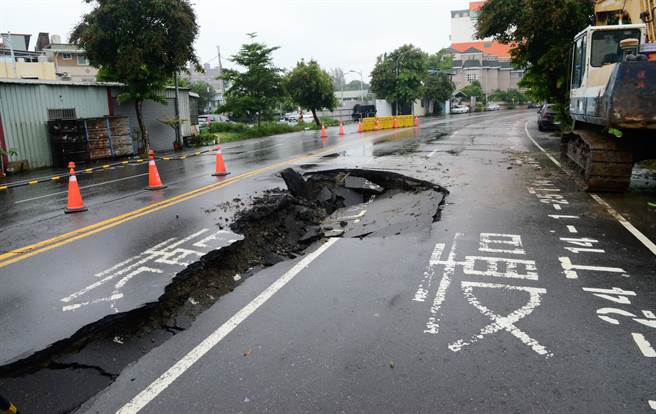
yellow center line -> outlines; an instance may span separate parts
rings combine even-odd
[[[52,238],[4,253],[0,255],[0,268],[9,265],[74,241],[111,228],[123,223],[170,206],[224,187],[241,180],[261,173],[296,163],[302,160],[319,156],[325,153],[334,151],[341,148],[356,144],[359,142],[350,142],[330,147],[316,153],[312,153],[246,172],[217,183],[210,184],[188,192],[131,211]]]

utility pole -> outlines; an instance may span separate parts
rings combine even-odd
[[[362,71],[350,70],[346,73],[354,73],[359,74],[360,78],[361,94],[361,100],[364,104],[364,89],[363,84],[364,86],[363,80]]]
[[[222,62],[221,55],[220,47],[221,46],[217,45],[218,68],[219,82],[219,88],[221,95],[222,105],[224,104],[225,96],[225,83],[223,79],[221,78],[223,74]]]
[[[179,96],[179,92],[178,75],[177,70],[174,75],[175,91],[175,116],[178,121],[175,130],[175,136],[176,134],[175,142],[181,146],[181,128],[182,120],[180,119]]]
[[[14,78],[18,79],[19,77],[17,73],[17,69],[15,56],[14,52],[13,43],[11,36],[11,32],[9,31],[7,32],[7,36],[6,38],[9,46],[12,63],[14,74]]]

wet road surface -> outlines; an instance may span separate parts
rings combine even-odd
[[[3,228],[1,232],[3,251],[0,255],[0,302],[4,310],[0,318],[7,339],[0,349],[0,366],[15,363],[70,337],[87,325],[157,300],[175,275],[204,254],[232,243],[238,237],[215,226],[218,220],[227,220],[235,211],[225,211],[220,204],[238,197],[245,197],[281,184],[277,173],[288,166],[321,163],[334,158],[322,156],[347,151],[360,151],[364,146],[368,149],[395,145],[398,139],[415,138],[412,129],[397,133],[388,131],[375,134],[357,135],[351,126],[346,137],[337,137],[337,129],[331,129],[329,139],[321,140],[317,131],[313,131],[228,144],[222,148],[231,175],[219,178],[210,176],[214,166],[214,154],[177,161],[159,161],[160,176],[168,188],[160,191],[145,191],[145,166],[133,166],[81,176],[80,184],[89,212],[65,216],[61,211],[66,203],[65,183],[49,183],[14,189],[0,195],[7,209],[2,212]],[[439,124],[460,123],[489,118],[488,114],[468,117],[435,120]]]
[[[321,158],[321,153],[290,164],[317,164],[314,169],[365,168],[392,171],[445,186],[450,192],[440,222],[397,236],[331,239],[316,243],[311,254],[261,270],[202,314],[195,323],[124,370],[112,386],[81,408],[80,412],[348,412],[600,412],[650,412],[656,393],[654,386],[656,259],[647,242],[653,239],[653,213],[620,203],[616,197],[600,196],[622,215],[642,218],[633,224],[644,240],[631,233],[597,200],[582,191],[530,140],[529,135],[555,158],[557,140],[534,129],[533,113],[511,112],[468,118],[462,117],[388,135],[347,136],[343,143],[331,136],[324,149],[340,156]],[[213,243],[231,243],[232,235],[216,232],[217,215],[204,213],[223,201],[283,184],[274,167],[238,181],[0,268],[0,278],[12,277],[13,301],[6,292],[0,302],[16,306],[11,319],[24,318],[21,326],[36,326],[20,338],[22,345],[47,342],[41,332],[49,330],[51,339],[104,313],[123,311],[164,286],[165,278],[136,278],[128,280],[122,297],[111,299],[112,291],[87,296],[85,307],[64,311],[61,305],[78,304],[92,289],[64,304],[58,298],[83,288],[95,275],[174,237],[196,245],[194,249],[213,249]],[[125,188],[124,201],[98,202],[98,220],[156,201],[136,188]],[[204,173],[211,161],[197,171],[200,182],[180,179],[165,196],[175,196],[210,182]],[[226,158],[235,175],[280,159],[232,161]],[[154,250],[159,253],[139,266],[161,269],[167,251],[172,242]],[[305,147],[281,153],[282,159],[308,151],[321,151],[320,139]],[[19,323],[1,320],[20,337]],[[165,263],[164,272],[173,273],[179,263]],[[51,314],[49,326],[32,325]],[[28,219],[17,213],[17,229]],[[81,252],[65,260],[63,250]],[[88,218],[67,228],[89,225]],[[39,294],[33,294],[35,282],[42,284]],[[55,276],[67,274],[65,284]]]

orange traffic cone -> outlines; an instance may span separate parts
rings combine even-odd
[[[342,121],[340,121],[339,130],[339,135],[343,136],[344,134],[345,136],[344,127]]]
[[[380,122],[378,118],[376,118],[375,121],[375,125],[374,129],[376,130],[380,130],[381,128]]]
[[[326,138],[327,136],[327,132],[325,127],[326,126],[322,124],[321,131],[321,138]]]
[[[226,169],[224,161],[222,154],[221,146],[217,146],[216,160],[215,167],[215,173],[212,174],[212,176],[225,176],[229,174],[230,174]]]
[[[357,131],[358,133],[362,133],[363,131],[363,126],[362,121],[358,121]]]
[[[70,176],[69,175],[68,197],[67,206],[64,211],[67,214],[86,211],[88,210],[84,205],[81,195],[77,180],[75,173],[75,163],[70,161],[68,165]]]
[[[162,182],[157,169],[154,159],[154,151],[149,149],[148,155],[149,153],[148,175],[149,173],[148,179],[148,183],[147,190],[157,190],[162,189],[166,187]]]
[[[391,126],[395,129],[398,128],[398,122],[396,117],[394,117],[393,122],[393,126]]]
[[[419,127],[419,120],[418,116],[415,116],[414,121],[414,125],[415,127]]]

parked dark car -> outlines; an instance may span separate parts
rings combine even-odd
[[[546,104],[538,110],[538,118],[537,122],[538,124],[538,128],[540,131],[551,130],[556,130],[560,128],[560,123],[556,119],[556,113],[553,104]]]
[[[542,107],[539,104],[531,102],[527,102],[529,103],[527,105],[528,109],[533,109]]]
[[[364,105],[356,104],[353,108],[352,118],[355,122],[359,121],[363,118],[370,117],[376,117],[376,109],[375,105]]]

